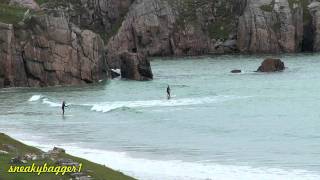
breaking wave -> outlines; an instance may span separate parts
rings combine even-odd
[[[185,98],[166,100],[168,99],[160,100],[153,100],[131,101],[117,101],[99,102],[82,104],[71,103],[67,105],[76,106],[81,106],[90,108],[91,111],[101,112],[105,113],[120,109],[124,109],[125,110],[135,108],[139,108],[162,107],[170,107],[183,106],[196,105],[209,104],[227,101],[241,99],[248,98],[248,96],[211,96],[207,97]],[[30,97],[29,101],[37,101],[42,100],[42,103],[50,106],[51,107],[60,107],[62,103],[55,101],[48,98],[37,95]]]

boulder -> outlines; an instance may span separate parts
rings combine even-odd
[[[11,158],[10,163],[11,164],[24,164],[25,162],[26,161],[22,160],[20,156],[16,156],[18,157]]]
[[[243,71],[236,69],[234,70],[232,70],[231,73],[241,73]]]
[[[111,78],[113,79],[121,76],[121,70],[119,69],[111,69]]]
[[[121,74],[122,78],[133,80],[143,81],[145,80],[149,80],[153,79],[153,74],[151,68],[150,63],[146,56],[140,53],[135,53],[125,52],[120,55],[121,63],[120,62],[121,70]]]
[[[270,59],[265,59],[262,63],[260,67],[258,68],[257,72],[270,72],[283,71],[285,68],[285,66],[283,62],[279,59],[274,59],[268,58]]]
[[[65,153],[66,151],[64,149],[56,147],[54,147],[52,151],[52,153],[61,154],[61,153]]]
[[[23,160],[32,161],[30,160],[34,161],[39,159],[38,155],[37,155],[33,153],[28,153],[24,155]]]

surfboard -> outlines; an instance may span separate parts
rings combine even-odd
[[[171,99],[176,98],[176,95],[171,95],[169,99],[166,95],[166,99],[170,100]]]
[[[73,117],[73,115],[65,115],[59,114],[61,115],[56,115],[56,116],[69,117]]]

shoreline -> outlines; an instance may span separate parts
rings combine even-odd
[[[74,156],[66,152],[63,148],[54,147],[53,150],[45,151],[34,146],[27,145],[24,141],[19,141],[4,133],[0,132],[0,157],[2,161],[0,163],[0,172],[7,172],[0,175],[0,179],[12,180],[18,177],[27,180],[34,180],[39,179],[44,180],[63,179],[75,179],[79,178],[90,179],[97,179],[120,180],[134,180],[134,178],[128,176],[119,171],[110,168],[104,165],[99,164],[77,156]],[[66,164],[72,164],[79,167],[83,167],[82,171],[74,173],[67,173],[63,175],[56,175],[53,173],[44,173],[39,176],[35,173],[9,173],[9,169],[12,169],[12,167],[23,167],[32,166],[35,164],[38,166],[46,166],[46,164],[57,167],[70,166]]]
[[[298,180],[302,180],[306,179],[313,180],[319,179],[320,175],[315,172],[301,169],[293,169],[291,170],[279,168],[265,167],[256,167],[232,165],[225,165],[213,163],[190,162],[186,162],[178,160],[170,160],[166,161],[134,158],[126,155],[126,153],[115,152],[93,149],[88,149],[71,146],[61,146],[72,156],[79,157],[97,164],[106,168],[109,167],[113,168],[117,172],[124,173],[138,179],[147,180],[160,180],[164,179],[169,180],[179,179],[186,180],[204,180],[212,178],[219,179],[223,179],[227,177],[232,180],[262,179],[267,178],[277,180],[287,179]],[[18,138],[15,137],[16,139],[33,147],[40,147],[41,150],[50,150],[50,145],[36,143],[35,141],[22,141]],[[112,159],[118,161],[118,164],[110,163],[106,163]],[[121,178],[120,180],[126,180]]]

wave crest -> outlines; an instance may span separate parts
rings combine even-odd
[[[30,97],[28,101],[31,102],[37,101],[41,99],[42,97],[42,95],[32,95],[34,96]]]
[[[210,96],[208,97],[204,97],[186,98],[176,99],[166,100],[168,99],[160,100],[152,100],[130,101],[118,101],[100,102],[96,102],[88,104],[82,104],[70,103],[67,105],[76,106],[89,107],[91,111],[101,112],[105,113],[120,109],[125,110],[137,108],[163,107],[170,107],[185,106],[194,105],[209,104],[227,101],[247,98],[249,97],[245,96]],[[62,103],[58,103],[48,98],[37,95],[33,95],[28,101],[37,101],[42,99],[42,103],[50,106],[51,107],[60,107]]]

